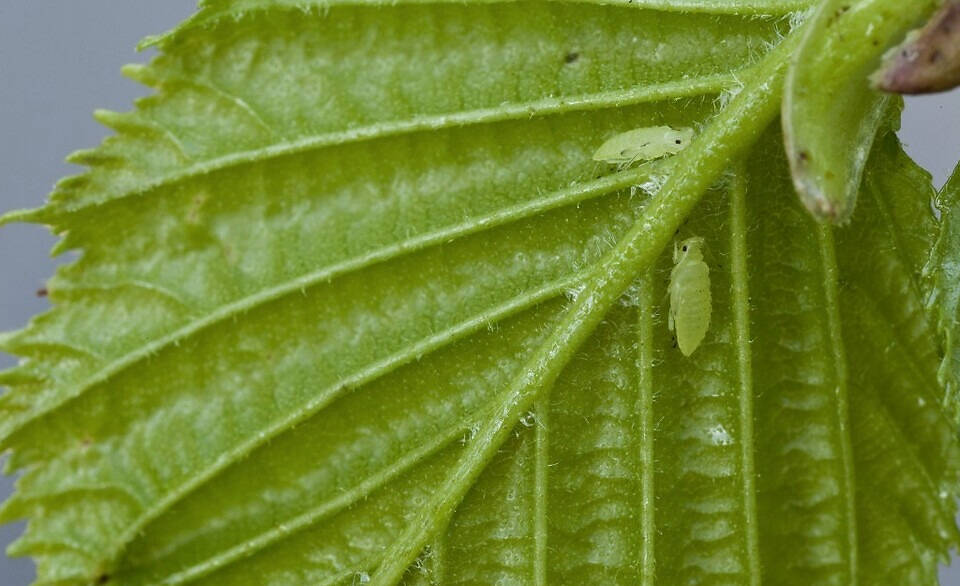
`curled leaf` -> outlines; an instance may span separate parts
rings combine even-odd
[[[888,53],[881,68],[872,77],[875,87],[884,91],[905,94],[919,94],[945,91],[960,85],[960,0],[949,1],[920,29],[911,33],[905,42]]]
[[[794,56],[785,91],[782,117],[787,151],[795,187],[804,204],[816,218],[838,224],[846,223],[854,210],[864,167],[877,131],[891,105],[889,97],[871,88],[866,81],[885,50],[896,42],[921,18],[937,8],[937,1],[905,2],[898,0],[827,0],[818,7],[811,19],[800,48]]]

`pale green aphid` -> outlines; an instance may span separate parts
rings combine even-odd
[[[614,136],[602,144],[593,156],[593,160],[613,164],[628,165],[635,162],[655,159],[680,152],[690,143],[694,135],[693,129],[685,127],[675,129],[668,126],[655,126],[634,129]]]
[[[690,356],[701,343],[709,327],[712,307],[710,287],[709,269],[703,258],[704,239],[700,237],[692,237],[674,245],[674,267],[671,273],[669,288],[670,306],[668,325],[671,331],[675,330],[677,343],[684,356]]]

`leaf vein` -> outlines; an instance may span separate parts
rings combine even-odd
[[[838,285],[839,276],[833,232],[830,226],[818,223],[815,228],[817,237],[824,280],[825,308],[830,349],[829,355],[833,360],[835,378],[836,416],[841,455],[843,506],[846,525],[846,537],[848,552],[846,569],[851,586],[858,585],[858,533],[856,523],[855,476],[849,412],[847,361],[842,334]]]
[[[111,200],[123,199],[174,185],[218,171],[320,149],[402,135],[539,117],[569,113],[622,107],[635,104],[660,101],[718,93],[736,85],[732,74],[715,74],[647,86],[560,98],[547,98],[523,103],[507,104],[496,107],[434,115],[420,115],[407,120],[385,122],[268,145],[260,148],[234,153],[194,164],[112,197]],[[47,207],[32,211],[17,211],[0,217],[0,224],[17,220],[44,219]],[[69,213],[80,211],[95,204],[87,202],[78,205],[65,205],[63,211]]]
[[[302,294],[306,289],[356,271],[417,251],[540,214],[550,210],[605,195],[643,181],[663,166],[669,166],[673,163],[668,159],[651,165],[617,173],[550,193],[543,197],[495,211],[487,215],[436,231],[416,236],[318,270],[225,305],[164,336],[136,348],[111,362],[87,380],[77,385],[73,392],[37,413],[17,422],[4,421],[6,428],[0,427],[0,437],[5,438],[0,444],[9,446],[11,437],[21,428],[53,412],[91,389],[168,347],[176,345],[219,323],[235,319],[254,308],[290,295]]]
[[[761,583],[759,538],[759,524],[757,506],[756,472],[754,458],[756,449],[754,429],[754,412],[752,350],[750,335],[749,281],[746,206],[747,187],[745,166],[737,164],[730,192],[730,224],[731,248],[732,298],[734,318],[734,340],[739,388],[739,401],[741,461],[747,564],[750,585],[757,586]]]

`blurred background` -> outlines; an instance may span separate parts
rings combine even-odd
[[[96,0],[48,2],[25,0],[0,1],[0,211],[39,206],[58,178],[77,173],[79,169],[62,161],[71,151],[97,145],[108,131],[92,120],[91,113],[98,108],[128,111],[134,98],[146,94],[146,89],[119,75],[121,65],[150,59],[150,52],[137,54],[133,48],[142,37],[167,30],[192,13],[196,0]],[[47,253],[56,240],[41,227],[13,225],[0,229],[0,332],[20,328],[33,315],[48,309],[47,300],[35,295],[60,261],[69,260],[68,254],[54,261]],[[936,184],[941,186],[960,157],[960,92],[908,99],[901,134],[909,152],[932,173]],[[21,559],[11,560],[0,553],[0,586],[26,586],[34,576],[31,562]],[[960,586],[960,562],[940,571],[943,585]],[[23,530],[21,525],[0,526],[0,549],[5,548]],[[12,479],[0,476],[0,501],[12,490]],[[10,356],[0,353],[0,370],[15,364]]]

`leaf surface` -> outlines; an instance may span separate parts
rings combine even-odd
[[[49,286],[56,308],[0,342],[23,361],[0,377],[0,435],[21,480],[2,518],[31,520],[11,552],[36,558],[39,584],[252,584],[459,583],[933,584],[937,562],[956,540],[952,519],[958,448],[941,381],[931,285],[920,274],[940,227],[929,212],[930,179],[903,154],[886,122],[865,166],[860,206],[849,228],[835,230],[815,224],[795,201],[775,119],[789,55],[800,40],[785,18],[804,5],[789,2],[491,3],[328,3],[248,0],[206,3],[175,32],[153,40],[163,51],[153,63],[125,71],[157,90],[130,114],[98,113],[118,133],[98,148],[71,156],[91,171],[60,183],[46,207],[5,217],[45,223],[64,236],[58,250],[82,249],[80,260],[60,270]],[[666,323],[671,240],[693,236],[706,238],[714,313],[706,339],[691,358],[676,350]],[[599,144],[628,129],[654,126],[697,127],[697,139],[679,154],[623,171],[591,160]]]
[[[960,266],[957,252],[960,248],[960,225],[958,225],[957,210],[960,199],[960,166],[957,167],[938,195],[936,205],[941,215],[941,228],[938,239],[924,270],[924,279],[928,296],[926,303],[940,332],[942,343],[941,351],[943,358],[938,374],[940,382],[947,390],[947,395],[951,397],[955,395],[960,375],[960,356],[955,342],[960,322],[960,289],[956,288],[960,280]]]

